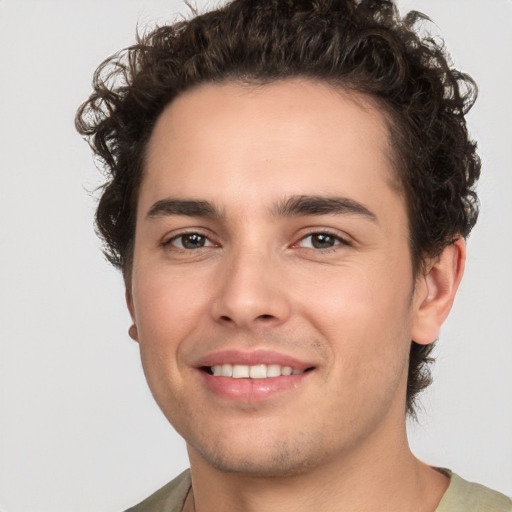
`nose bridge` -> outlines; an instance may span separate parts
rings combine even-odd
[[[276,324],[285,321],[290,312],[290,305],[285,291],[279,278],[279,264],[278,257],[269,246],[247,243],[233,249],[225,262],[218,293],[213,305],[212,312],[216,320],[244,327],[266,323]]]

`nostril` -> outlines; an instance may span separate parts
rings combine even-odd
[[[272,315],[268,314],[265,314],[261,315],[257,318],[264,319],[272,319],[273,317]]]

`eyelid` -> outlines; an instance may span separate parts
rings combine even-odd
[[[198,235],[205,238],[210,244],[205,247],[214,247],[220,245],[214,241],[212,236],[203,229],[191,227],[192,228],[186,228],[174,231],[174,232],[166,234],[166,235],[162,240],[160,244],[163,247],[171,246],[170,245],[179,250],[185,250],[189,251],[190,249],[181,248],[173,244],[172,242],[181,237],[188,235]]]
[[[304,249],[312,249],[316,251],[320,251],[325,252],[332,250],[339,246],[347,246],[349,247],[353,245],[353,243],[348,235],[341,234],[335,230],[328,228],[309,228],[307,232],[298,237],[297,241],[293,243],[293,247],[298,247],[301,242],[309,237],[316,235],[324,235],[329,236],[333,238],[337,241],[332,247],[323,249],[309,248],[309,247]]]
[[[345,234],[341,234],[337,231],[331,228],[319,227],[313,227],[306,230],[300,230],[304,233],[297,236],[291,246],[297,248],[301,242],[309,237],[316,235],[325,235],[334,238],[337,242],[330,248],[319,249],[313,248],[304,248],[325,252],[332,250],[339,246],[352,246],[353,242],[349,236]],[[215,241],[215,237],[207,230],[201,228],[192,227],[176,230],[167,234],[159,244],[163,247],[171,245],[176,249],[190,251],[190,249],[181,248],[173,244],[173,241],[183,236],[196,234],[205,238],[208,242],[207,247],[220,247],[219,243]]]

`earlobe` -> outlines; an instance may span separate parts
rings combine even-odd
[[[444,249],[438,257],[429,262],[423,275],[417,278],[414,297],[414,315],[412,329],[412,340],[419,344],[426,345],[434,342],[437,338],[441,327],[450,312],[457,290],[463,275],[466,253],[465,239],[459,238]]]
[[[130,337],[135,341],[138,342],[138,332],[137,328],[135,324],[132,324],[129,328],[128,332]]]
[[[137,342],[139,341],[138,336],[138,332],[136,324],[134,307],[133,303],[133,299],[131,293],[127,290],[125,296],[127,307],[133,322],[128,331],[129,336],[135,341]]]

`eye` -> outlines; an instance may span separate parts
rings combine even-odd
[[[167,245],[171,245],[180,249],[190,250],[203,248],[204,247],[214,246],[215,244],[209,240],[206,236],[199,233],[186,233],[174,237],[164,244]]]
[[[301,247],[316,249],[329,249],[337,245],[343,244],[347,244],[344,240],[337,236],[329,233],[312,233],[302,238],[297,245]]]

